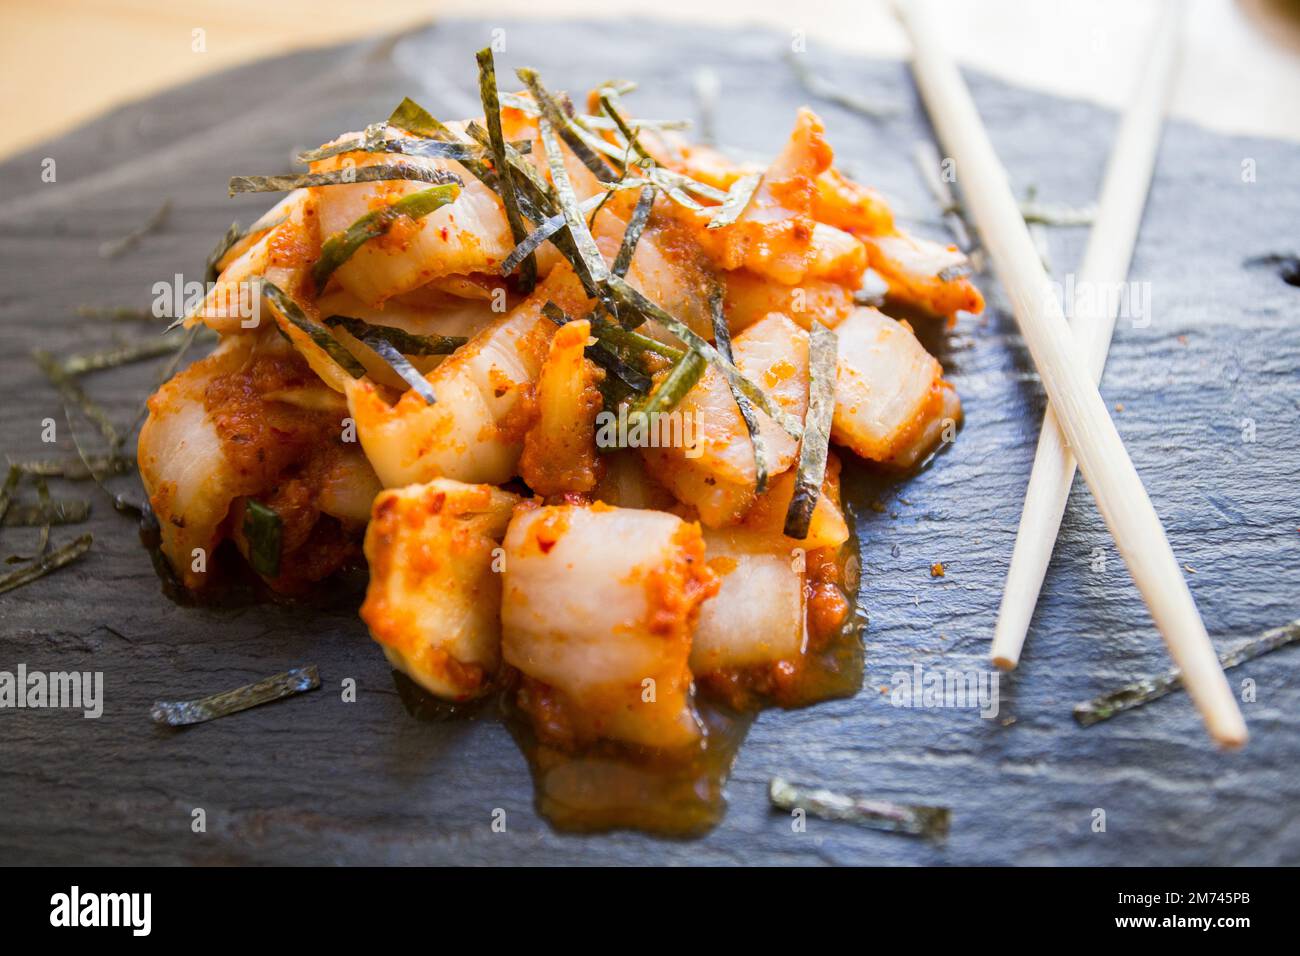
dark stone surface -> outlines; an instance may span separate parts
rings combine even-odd
[[[974,711],[894,709],[878,689],[914,661],[928,668],[983,668],[1044,399],[1011,318],[992,307],[984,320],[963,325],[939,348],[969,416],[956,446],[907,484],[884,486],[860,468],[847,481],[862,536],[868,659],[867,687],[855,699],[760,716],[735,766],[726,821],[701,841],[664,841],[629,833],[579,838],[554,834],[534,813],[527,766],[503,727],[489,720],[443,725],[415,722],[402,709],[384,661],[354,614],[287,607],[181,608],[166,601],[130,523],[95,498],[93,551],[76,565],[0,599],[0,668],[103,670],[108,703],[100,720],[65,711],[0,711],[0,862],[805,863],[1299,863],[1300,652],[1283,650],[1230,673],[1257,682],[1258,702],[1244,706],[1254,739],[1244,754],[1216,754],[1184,694],[1084,731],[1069,717],[1072,704],[1168,664],[1161,642],[1081,483],[1073,496],[1020,672],[1003,680],[1000,719],[983,721]],[[1211,633],[1224,642],[1295,618],[1300,607],[1299,292],[1267,269],[1241,267],[1249,255],[1294,250],[1300,146],[1216,135],[1177,121],[1168,126],[1131,276],[1151,284],[1151,324],[1121,322],[1102,389],[1167,528]],[[0,165],[0,435],[10,456],[42,455],[41,419],[60,418],[60,450],[73,452],[57,400],[26,355],[37,344],[67,352],[108,342],[116,329],[72,314],[79,303],[149,306],[153,282],[180,272],[198,279],[206,251],[234,217],[249,222],[266,198],[226,199],[229,175],[285,170],[291,151],[381,117],[407,92],[447,117],[471,112],[475,99],[473,51],[489,40],[488,25],[450,22],[414,36],[258,63],[136,104]],[[615,75],[637,77],[640,115],[690,115],[690,67],[707,63],[720,73],[726,102],[718,133],[724,145],[768,154],[783,138],[804,95],[780,58],[783,36],[755,31],[724,33],[642,23],[508,25],[502,67],[535,64],[553,86],[580,89]],[[1017,189],[1036,184],[1043,199],[1083,204],[1095,197],[1116,121],[1109,111],[1015,89],[976,74],[973,93]],[[943,235],[911,157],[914,143],[930,134],[904,66],[813,49],[819,71],[903,110],[878,124],[817,100],[842,162],[890,196],[915,230]],[[953,834],[943,846],[813,820],[803,835],[767,806],[765,784],[775,772],[883,797],[951,806]],[[310,661],[319,664],[323,690],[181,733],[162,732],[148,721],[151,701],[218,691]],[[122,424],[131,420],[156,371],[142,366],[93,375],[86,384]],[[144,221],[165,195],[176,204],[164,229],[115,262],[98,258],[96,246]],[[1086,230],[1056,229],[1051,237],[1058,270],[1076,266]],[[4,529],[3,553],[30,548],[36,532]],[[340,701],[340,681],[352,676],[360,688],[356,704]],[[40,160],[57,159],[58,183],[42,183]],[[208,833],[191,833],[192,808],[206,809]],[[491,832],[492,809],[507,810],[507,833]],[[1107,832],[1091,832],[1093,808],[1106,809]],[[1257,182],[1242,183],[1242,160],[1255,160]],[[91,494],[89,486],[57,485],[56,495]],[[1245,418],[1255,421],[1256,442],[1241,440]],[[946,577],[930,578],[931,561],[946,563]],[[56,546],[78,529],[55,528]]]

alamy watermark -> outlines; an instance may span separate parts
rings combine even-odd
[[[28,671],[26,663],[19,663],[15,672],[0,671],[0,709],[81,709],[85,719],[97,719],[103,714],[103,672]]]
[[[999,673],[995,671],[975,670],[926,670],[918,663],[913,663],[911,670],[895,672],[891,678],[891,704],[896,707],[935,709],[947,708],[962,709],[978,709],[983,719],[995,719],[999,712]]]
[[[621,448],[682,448],[687,459],[699,458],[703,453],[703,445],[699,440],[701,416],[692,411],[642,412],[621,404],[617,411],[604,410],[597,414],[595,420],[595,442],[598,448],[606,449]]]

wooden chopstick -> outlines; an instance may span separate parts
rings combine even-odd
[[[1119,127],[1103,181],[1097,215],[1077,278],[1077,288],[1095,293],[1111,291],[1126,280],[1159,143],[1163,117],[1177,62],[1182,30],[1183,3],[1171,0],[1160,6],[1145,68]],[[1010,670],[1017,665],[1057,536],[1076,469],[1076,462],[1065,440],[1051,404],[1045,414],[990,653],[995,666]],[[1071,330],[1094,383],[1100,380],[1116,321],[1121,297],[1110,294],[1091,294],[1074,303]]]
[[[895,6],[913,45],[913,71],[933,124],[949,156],[955,161],[956,178],[995,268],[1012,301],[1014,314],[1059,422],[1119,550],[1158,627],[1212,738],[1224,747],[1240,747],[1248,739],[1245,724],[1160,521],[1074,341],[1002,167],[957,68],[940,43],[934,22],[922,2],[896,2]]]

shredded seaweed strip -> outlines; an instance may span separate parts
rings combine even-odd
[[[449,141],[455,141],[455,135],[452,130],[433,117],[427,110],[409,97],[405,97],[394,110],[387,121],[388,125],[395,127],[422,138]]]
[[[322,246],[320,258],[313,268],[312,273],[317,289],[323,289],[330,276],[365,243],[386,233],[399,216],[417,220],[454,201],[460,194],[459,179],[456,183],[447,183],[406,195],[385,207],[365,214],[343,231],[328,238]]]
[[[274,509],[250,497],[246,502],[243,532],[248,541],[249,563],[257,573],[267,578],[274,578],[279,576],[282,541],[282,519]]]
[[[284,317],[288,321],[305,333],[314,343],[325,351],[346,371],[355,378],[361,378],[365,373],[365,368],[326,328],[310,319],[292,299],[274,284],[264,279],[260,279],[261,292]]]
[[[189,701],[156,701],[151,709],[151,719],[158,724],[175,727],[197,724],[227,716],[264,704],[320,688],[320,680],[317,665],[307,665],[228,691]]]
[[[820,494],[825,475],[835,401],[838,339],[835,333],[814,319],[811,324],[809,340],[809,402],[804,425],[794,489],[787,512],[783,533],[796,540],[807,537],[810,523]]]
[[[603,341],[598,341],[584,348],[584,356],[624,384],[630,391],[642,394],[649,394],[654,386],[653,379],[627,364],[620,356]],[[553,302],[549,301],[542,306],[543,314],[557,325],[567,324],[572,319]],[[595,312],[589,317],[593,330],[598,326],[596,316]]]
[[[492,151],[493,161],[501,182],[500,194],[514,241],[518,244],[523,242],[528,234],[519,206],[513,171],[506,157],[496,80],[494,59],[490,45],[476,54],[479,71],[480,94]],[[537,280],[537,265],[535,255],[529,251],[518,265],[520,291],[525,294],[531,291]]]
[[[506,144],[506,159],[515,174],[521,209],[524,215],[535,223],[540,223],[558,211],[554,189],[542,177],[533,163]],[[466,124],[466,134],[487,148],[491,148],[491,137],[487,130],[475,122]],[[491,179],[479,178],[499,193],[500,189],[499,179],[493,171]]]
[[[0,523],[4,527],[34,527],[42,525],[60,525],[80,523],[86,520],[90,512],[90,503],[84,500],[74,499],[57,499],[38,504],[14,504],[4,513]]]
[[[420,396],[430,405],[436,404],[437,399],[431,385],[421,372],[415,368],[396,346],[386,336],[362,328],[356,332],[352,332],[362,343],[373,351]]]
[[[399,163],[349,167],[316,173],[306,173],[271,176],[235,176],[230,179],[228,189],[230,196],[245,193],[291,191],[299,188],[397,180],[417,181],[438,185],[461,184],[460,178],[450,171],[409,163]]]
[[[187,332],[172,356],[156,378],[154,392],[173,376],[191,347],[205,328],[202,323],[196,322]],[[149,395],[142,402],[127,434],[132,434],[141,426],[148,414]],[[92,472],[91,476],[102,486],[102,480]],[[164,333],[169,332],[177,323],[173,323]],[[83,462],[86,457],[82,454]]]
[[[544,117],[538,120],[540,133],[545,150],[557,201],[568,225],[569,233],[577,250],[579,259],[575,266],[581,265],[580,275],[584,274],[592,284],[599,284],[607,277],[608,271],[604,260],[587,225],[564,164],[560,146],[551,123]]]
[[[1111,718],[1118,714],[1158,699],[1183,687],[1180,670],[1173,669],[1163,674],[1141,679],[1073,707],[1073,717],[1080,726],[1087,727]],[[1225,670],[1294,643],[1300,642],[1300,619],[1267,631],[1244,642],[1235,649],[1219,655],[1220,666]]]
[[[238,222],[233,222],[206,258],[204,272],[206,284],[211,284],[219,278],[221,272],[220,263],[234,246],[244,238],[246,234]]]
[[[747,206],[757,188],[762,177],[760,173],[751,173],[739,177],[728,191],[727,197],[719,207],[707,225],[708,229],[720,228],[734,223]]]
[[[102,351],[72,355],[64,359],[61,364],[64,372],[69,375],[75,376],[159,357],[176,351],[179,346],[176,342],[159,338],[124,344]]]
[[[39,502],[35,509],[34,520],[27,522],[27,526],[39,525],[41,529],[36,550],[30,556],[12,555],[6,559],[6,563],[12,564],[27,561],[39,561],[48,551],[54,507],[45,478],[38,476],[33,479],[37,489]],[[31,510],[31,506],[25,506],[19,509],[9,509],[5,516],[5,525],[11,524],[9,519]]]
[[[519,68],[515,73],[530,91],[540,108],[539,127],[542,121],[551,124],[579,160],[601,181],[610,182],[616,176],[609,166],[592,148],[587,139],[582,136],[583,131],[542,85],[536,71],[528,68]]]
[[[692,124],[688,119],[655,119],[637,118],[633,123],[637,128],[655,130],[670,130],[679,131],[691,128]],[[499,91],[499,98],[502,105],[522,112],[532,117],[541,116],[541,110],[535,102],[516,94]],[[606,117],[583,114],[579,118],[586,127],[592,130],[613,130],[617,128],[613,121]],[[628,93],[635,89],[635,84],[625,82],[613,83],[602,84],[601,89],[609,89],[620,94]]]
[[[642,189],[632,215],[629,220],[611,271],[615,275],[621,278],[625,277],[629,269],[638,243],[648,222],[653,207],[655,187],[647,184]]]
[[[907,804],[856,797],[824,788],[799,785],[780,777],[773,777],[769,782],[769,799],[773,806],[787,811],[800,810],[822,819],[856,823],[867,828],[940,840],[948,835],[950,823],[950,811],[947,807]]]
[[[1034,196],[1030,196],[1020,203],[1020,212],[1027,223],[1055,227],[1091,225],[1096,217],[1096,205],[1091,203],[1079,208],[1062,203],[1040,202]]]
[[[90,548],[94,537],[89,533],[85,533],[66,545],[41,555],[35,563],[0,576],[0,594],[16,589],[38,579],[75,561]]]
[[[49,459],[37,459],[21,460],[11,463],[11,468],[17,468],[24,474],[57,477],[75,481],[91,479],[97,475],[110,475],[123,474],[131,470],[134,461],[129,457],[114,454],[110,455],[91,456],[85,461],[69,459],[64,461]]]
[[[653,158],[640,142],[638,134],[622,116],[617,107],[616,101],[618,94],[612,90],[602,90],[599,99],[602,109],[614,124],[618,131],[624,138],[629,149],[634,150],[642,159],[654,163]]]
[[[143,224],[120,238],[104,242],[99,246],[99,254],[102,258],[114,259],[133,249],[145,237],[154,232],[163,225],[171,211],[171,199],[165,199]]]
[[[802,425],[787,413],[758,386],[746,377],[730,362],[724,359],[713,346],[668,312],[649,300],[620,277],[610,276],[607,280],[608,289],[620,305],[625,305],[642,320],[652,319],[663,325],[687,345],[699,352],[722,372],[729,382],[735,385],[761,409],[778,423],[788,434],[797,439],[802,436]]]
[[[706,370],[708,362],[697,350],[690,349],[678,360],[656,386],[653,391],[638,407],[634,412],[648,416],[670,412],[684,399],[686,395],[698,382]]]
[[[850,93],[812,72],[801,59],[803,55],[790,50],[784,57],[800,83],[809,94],[834,103],[844,108],[873,120],[881,120],[897,114],[900,110],[896,105],[878,102]]]
[[[149,310],[124,306],[108,307],[82,305],[73,310],[78,317],[117,322],[153,322],[157,317]]]
[[[0,488],[0,522],[6,517],[13,500],[13,494],[23,474],[21,465],[10,463],[4,483]]]
[[[756,494],[763,494],[767,489],[769,481],[768,454],[766,442],[761,433],[761,426],[754,405],[740,388],[729,380],[728,384],[738,408],[750,439],[755,462]],[[722,357],[734,365],[730,333],[725,316],[722,288],[715,288],[710,297],[710,306],[715,339],[715,346]]]
[[[123,494],[113,493],[104,482],[104,474],[95,470],[82,444],[74,423],[72,414],[68,406],[64,404],[64,413],[70,435],[82,465],[88,476],[111,501],[116,512],[127,514],[142,514],[146,506]],[[134,423],[128,434],[134,433],[136,427]],[[135,463],[133,459],[129,464],[133,466]]]
[[[341,315],[331,315],[323,320],[328,327],[340,327],[363,342],[367,336],[377,337],[386,341],[404,355],[449,355],[468,342],[468,338],[463,336],[421,335],[408,332],[400,328],[370,323],[360,319]]]
[[[50,353],[39,349],[32,352],[33,358],[66,402],[78,406],[86,417],[95,423],[113,450],[120,448],[125,440],[102,407],[89,398],[72,377]]]
[[[487,157],[487,153],[480,147],[455,140],[389,138],[367,139],[347,140],[328,146],[298,154],[295,158],[299,163],[309,163],[352,152],[398,154],[437,159],[447,159],[459,161],[481,160]],[[529,141],[518,141],[511,144],[522,153],[526,153],[532,148]]]
[[[550,239],[567,226],[567,219],[562,211],[545,219],[519,242],[502,263],[499,272],[503,276],[508,275],[546,241]],[[602,195],[589,197],[578,206],[587,222],[618,188],[633,188],[637,183],[630,183],[613,183]]]
[[[610,321],[594,311],[591,316],[593,335],[615,348],[637,356],[650,351],[674,363],[685,354],[685,350],[678,348],[636,331],[627,329],[615,322]]]

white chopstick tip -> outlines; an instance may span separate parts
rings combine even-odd
[[[1010,671],[1015,669],[1018,664],[1018,655],[1014,656],[1006,654],[994,653],[990,657],[992,664],[1002,671]]]

